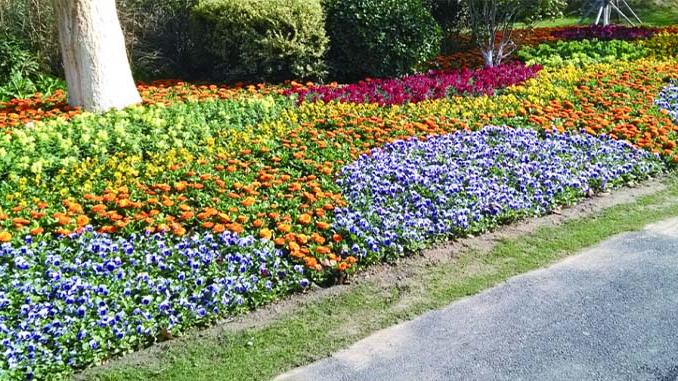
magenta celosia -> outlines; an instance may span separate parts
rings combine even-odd
[[[492,95],[498,89],[520,83],[535,76],[541,67],[537,65],[529,66],[515,62],[495,67],[472,70],[468,69],[453,71],[430,71],[426,73],[416,74],[394,79],[369,79],[343,86],[318,86],[300,89],[291,89],[287,91],[287,95],[294,94],[298,95],[299,102],[320,100],[326,102],[337,100],[341,102],[354,103],[377,103],[383,105],[403,104],[409,102],[417,102],[429,99],[436,99],[459,94],[483,94]]]

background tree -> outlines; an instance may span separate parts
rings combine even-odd
[[[565,0],[465,0],[468,16],[468,22],[472,35],[482,54],[485,66],[490,67],[498,65],[515,51],[518,45],[514,35],[514,25],[519,22],[525,23],[526,29],[535,21],[548,17],[558,17],[567,4]]]
[[[141,99],[134,83],[125,47],[124,39],[118,18],[115,0],[53,0],[57,18],[58,31],[65,76],[68,88],[68,100],[70,105],[79,106],[88,111],[102,111],[114,108],[123,108],[132,104],[139,103]]]

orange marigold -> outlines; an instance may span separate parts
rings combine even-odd
[[[76,222],[78,226],[82,227],[87,225],[90,221],[89,217],[88,217],[85,215],[80,215],[76,218]]]
[[[96,213],[100,213],[106,211],[106,205],[102,204],[97,204],[91,207],[92,212]]]
[[[271,230],[267,229],[262,229],[259,233],[259,237],[262,239],[268,240],[271,239],[272,235],[272,234]]]
[[[316,227],[321,230],[327,230],[332,226],[328,223],[323,221],[320,221],[316,223]]]
[[[235,233],[241,233],[244,231],[244,227],[240,224],[236,223],[232,223],[227,226],[227,227],[229,230]]]
[[[328,254],[332,251],[331,250],[329,247],[325,246],[319,246],[316,248],[316,252],[319,254]]]
[[[311,218],[312,218],[309,214],[303,213],[305,214],[301,214],[298,218],[298,222],[303,225],[307,225],[311,222]]]
[[[12,236],[9,232],[3,231],[1,232],[0,233],[0,242],[7,242],[11,241],[12,237]]]

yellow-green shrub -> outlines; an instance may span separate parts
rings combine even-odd
[[[323,12],[318,0],[201,0],[193,9],[193,25],[196,35],[195,41],[202,41],[206,55],[202,59],[202,65],[213,74],[214,78],[220,80],[237,80],[246,79],[257,80],[316,79],[322,77],[325,73],[324,56],[328,40],[325,34]]]

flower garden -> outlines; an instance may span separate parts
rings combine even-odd
[[[436,242],[477,234],[518,219],[546,214],[591,195],[673,170],[678,162],[678,32],[677,28],[570,27],[535,30],[511,62],[493,69],[478,69],[478,55],[472,52],[437,58],[428,71],[399,78],[365,80],[351,85],[300,83],[245,86],[198,85],[169,81],[138,85],[145,104],[103,114],[87,114],[66,106],[63,91],[0,103],[0,166],[3,176],[0,192],[0,378],[43,377],[47,374],[64,374],[181,334],[190,327],[207,325],[224,316],[250,309],[311,286],[340,283],[363,266],[412,254]]]

